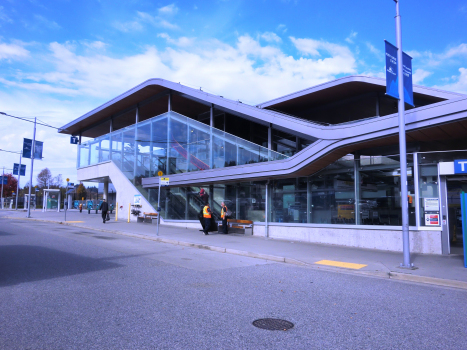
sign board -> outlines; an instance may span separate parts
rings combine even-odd
[[[454,160],[454,173],[457,174],[467,173],[467,160]]]
[[[134,205],[141,205],[142,201],[141,195],[134,195]]]
[[[386,94],[399,100],[398,83],[398,68],[397,56],[398,48],[385,40],[386,71]],[[412,70],[412,59],[410,56],[403,52],[402,56],[403,70],[403,79],[404,101],[408,104],[414,106],[413,95]]]
[[[0,184],[2,184],[6,185],[8,182],[8,177],[6,176],[0,176]]]
[[[68,189],[73,188],[74,188],[74,183],[67,183],[67,188],[70,188]]]
[[[425,225],[428,226],[439,226],[439,214],[425,214]]]
[[[23,157],[26,158],[31,158],[32,150],[32,141],[33,140],[24,138],[23,145]],[[43,142],[35,140],[34,157],[34,159],[37,159],[42,160]]]
[[[162,171],[158,171],[157,175],[160,177],[163,176],[163,172]]]
[[[71,136],[70,139],[70,144],[78,144],[79,142],[79,138],[75,136]]]
[[[168,186],[169,184],[169,178],[162,178],[161,176],[160,181],[160,185],[163,186]]]
[[[424,198],[424,211],[426,212],[435,211],[439,211],[439,199],[437,198]]]
[[[14,163],[13,170],[13,175],[18,175],[18,171],[20,176],[25,176],[26,166],[25,164],[21,164],[21,169],[19,169],[20,167],[20,165],[16,163]]]

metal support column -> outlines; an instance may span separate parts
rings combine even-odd
[[[166,161],[166,174],[169,175],[170,173],[170,131],[171,127],[170,126],[171,122],[171,118],[170,115],[168,115],[167,120],[167,142]],[[171,112],[171,94],[169,91],[168,98],[168,112]]]
[[[441,234],[442,254],[446,255],[450,254],[449,227],[448,223],[450,219],[456,220],[456,218],[448,218],[448,214],[447,191],[447,185],[446,176],[438,175],[439,190],[440,204],[440,214],[441,227],[442,231]],[[439,163],[438,165],[438,173],[439,175]]]
[[[268,160],[271,160],[272,141],[272,124],[269,124],[268,131]]]
[[[269,238],[269,180],[266,181],[265,190],[265,237],[268,238]]]
[[[108,200],[108,192],[109,184],[108,180],[106,180],[104,181],[103,192],[103,200],[104,198],[107,202]]]
[[[399,7],[399,0],[394,0],[396,4],[396,38],[398,51],[397,56],[398,82],[398,89],[399,99],[398,104],[399,126],[399,138],[400,160],[401,184],[401,199],[402,221],[403,254],[403,263],[401,263],[401,267],[408,268],[412,268],[413,265],[410,261],[409,221],[408,210],[407,168],[406,144],[405,125],[405,107],[403,81],[403,56],[402,45],[401,22]]]
[[[213,167],[213,133],[212,128],[214,128],[214,106],[215,105],[211,104],[210,111],[210,141],[208,154],[209,158],[209,166],[211,170]]]
[[[376,117],[380,117],[380,106],[379,93],[377,93],[376,96]]]
[[[415,207],[416,223],[417,231],[420,227],[420,197],[419,176],[418,155],[418,153],[413,153],[413,163],[414,185],[414,191],[415,195],[414,197],[415,203]]]
[[[135,118],[135,122],[134,151],[134,167],[133,180],[133,184],[136,185],[137,168],[138,152],[138,133],[139,113],[139,106],[137,106],[136,109]]]
[[[354,189],[355,201],[354,210],[355,224],[357,225],[361,225],[360,204],[360,175],[359,171],[360,165],[360,155],[358,154],[354,154]]]
[[[312,219],[312,200],[311,183],[310,178],[312,177],[307,177],[307,223],[311,223]]]

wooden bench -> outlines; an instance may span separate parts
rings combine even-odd
[[[144,212],[142,217],[140,217],[142,222],[144,222],[153,223],[153,219],[156,219],[155,223],[156,222],[157,224],[157,221],[158,213],[148,213]]]
[[[230,233],[242,233],[246,235],[252,235],[253,233],[253,221],[247,220],[227,219],[228,231]],[[218,221],[218,232],[222,232],[222,221]]]

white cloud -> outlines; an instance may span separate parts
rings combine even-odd
[[[433,74],[434,73],[421,69],[416,69],[412,76],[414,85],[415,84],[419,84],[427,77]]]
[[[4,8],[3,6],[0,6],[0,27],[2,23],[13,23],[13,20],[5,13]]]
[[[375,46],[368,42],[366,42],[366,47],[367,45],[368,50],[381,60],[383,60],[385,56],[384,56],[383,52],[375,47]]]
[[[282,39],[276,34],[272,32],[266,32],[260,35],[261,38],[268,42],[274,42],[278,43],[282,42]]]
[[[434,87],[439,88],[445,90],[452,91],[460,93],[467,94],[467,68],[459,68],[459,73],[461,73],[457,76],[453,77],[454,82],[449,84]]]
[[[101,41],[97,41],[89,42],[86,41],[82,42],[84,46],[88,47],[89,49],[100,50],[105,49],[108,45],[105,43]]]
[[[171,44],[182,47],[187,47],[193,45],[195,41],[195,38],[181,37],[177,39],[173,39],[166,33],[161,33],[156,36],[166,39],[166,40],[169,44]]]
[[[29,56],[29,51],[25,49],[21,46],[17,44],[10,44],[0,43],[0,60],[3,59],[21,59],[26,57]]]
[[[53,29],[59,29],[62,27],[55,22],[56,21],[49,20],[41,15],[35,14],[34,16],[35,20],[39,23],[40,26],[45,26],[46,28]]]
[[[279,24],[276,29],[278,31],[283,32],[281,33],[285,33],[287,32],[287,28],[286,25],[282,24]]]
[[[178,8],[175,4],[172,4],[165,6],[158,9],[159,16],[160,15],[162,16],[167,15],[173,15],[177,13],[178,12]]]
[[[145,12],[143,12],[137,11],[138,16],[142,21],[147,23],[155,27],[160,27],[168,29],[179,29],[178,25],[173,24],[162,18],[157,16],[153,16]]]
[[[355,39],[358,33],[354,31],[353,30],[350,34],[345,40],[346,41],[349,43],[354,43],[354,39]]]
[[[118,30],[126,33],[129,32],[141,31],[143,30],[143,26],[137,21],[132,21],[128,22],[115,22],[111,25]]]

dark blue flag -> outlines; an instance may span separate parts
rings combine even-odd
[[[398,85],[397,54],[398,50],[395,46],[385,40],[386,71],[386,94],[399,100]],[[412,72],[412,58],[403,52],[403,76],[404,96],[404,102],[413,106],[414,106],[413,95]]]

